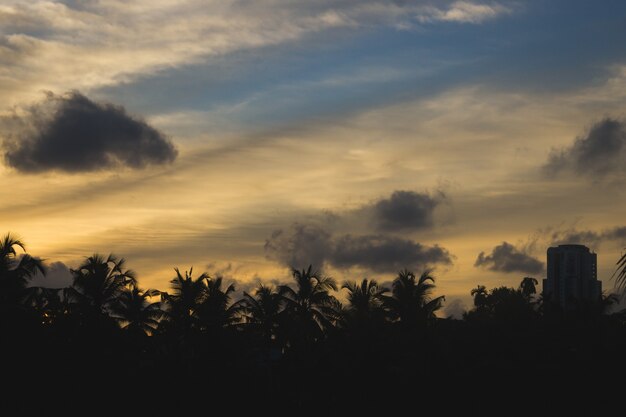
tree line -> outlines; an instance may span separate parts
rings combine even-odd
[[[53,325],[61,321],[70,321],[77,327],[91,326],[106,327],[115,324],[135,337],[151,336],[166,332],[177,333],[181,337],[188,337],[194,333],[214,332],[228,327],[245,328],[260,335],[262,339],[286,349],[295,344],[319,340],[332,329],[369,321],[396,322],[405,327],[425,326],[436,317],[435,313],[442,307],[444,296],[432,297],[435,279],[429,269],[418,276],[407,270],[401,271],[390,288],[383,287],[374,280],[347,281],[340,287],[347,291],[348,304],[344,305],[331,293],[340,290],[336,281],[317,272],[311,267],[292,270],[293,284],[270,286],[261,284],[250,293],[244,291],[242,299],[234,300],[235,284],[226,285],[221,277],[212,277],[206,272],[193,276],[193,268],[183,272],[176,268],[168,291],[141,288],[133,271],[126,268],[126,261],[112,254],[105,256],[93,254],[75,269],[71,269],[72,284],[66,288],[49,288],[29,286],[29,281],[37,274],[47,274],[42,261],[27,254],[18,255],[17,248],[25,249],[24,242],[7,234],[0,244],[0,301],[5,309],[34,314],[45,325]]]
[[[226,284],[223,278],[176,269],[167,291],[141,288],[134,272],[126,267],[124,258],[94,254],[72,271],[72,284],[66,288],[52,289],[28,285],[33,276],[47,272],[42,261],[26,253],[23,241],[7,233],[0,243],[0,316],[3,358],[15,358],[7,373],[26,386],[34,375],[54,375],[59,385],[37,394],[60,399],[63,383],[70,384],[85,404],[102,400],[100,390],[107,390],[106,375],[115,374],[114,382],[144,380],[152,382],[139,390],[169,398],[167,406],[180,411],[192,406],[208,391],[224,399],[246,398],[251,404],[279,392],[294,410],[318,410],[331,405],[350,404],[352,395],[364,394],[375,384],[380,395],[396,395],[448,379],[469,377],[488,385],[502,369],[535,369],[537,373],[546,372],[542,365],[559,363],[567,375],[571,360],[580,365],[579,370],[595,377],[597,370],[580,351],[595,354],[608,353],[625,346],[626,314],[604,315],[618,297],[606,296],[567,315],[537,296],[537,279],[524,277],[518,288],[500,287],[489,290],[480,285],[471,290],[475,306],[459,320],[437,318],[445,296],[435,296],[435,279],[429,269],[418,274],[408,270],[401,270],[388,288],[369,278],[340,284],[310,267],[292,270],[292,283],[275,286],[261,284],[235,300],[235,284]],[[24,412],[40,411],[41,403],[4,403]],[[344,304],[333,294],[345,290]],[[319,400],[320,389],[334,393]],[[598,345],[596,341],[610,339],[612,346]],[[539,365],[523,355],[532,351]]]

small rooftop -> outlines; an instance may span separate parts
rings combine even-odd
[[[551,247],[547,250],[552,251],[559,249],[570,250],[575,250],[587,252],[591,252],[589,248],[587,246],[580,244],[561,244],[557,246],[559,247]]]
[[[562,245],[558,245],[558,247],[563,248],[572,248],[588,249],[586,250],[590,249],[586,246],[581,244],[560,244]]]

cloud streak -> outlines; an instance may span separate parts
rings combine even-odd
[[[212,2],[193,0],[182,2],[154,2],[138,0],[132,3],[109,0],[94,2],[53,2],[35,1],[0,6],[0,90],[6,94],[3,98],[15,103],[43,89],[56,91],[74,88],[85,90],[123,83],[164,70],[205,61],[211,57],[298,41],[312,35],[322,35],[331,30],[357,30],[374,27],[412,27],[421,23],[443,21],[475,24],[499,16],[506,8],[495,3],[485,4],[463,1],[442,1],[437,9],[427,1],[415,1],[403,3],[375,0],[352,1],[330,0],[315,2],[296,2],[284,0],[261,0],[253,2],[230,1]]]
[[[429,8],[427,12],[418,16],[419,20],[428,22],[437,21],[478,24],[497,17],[502,14],[510,12],[510,9],[498,3],[486,4],[464,1],[455,1],[445,9],[433,8]]]
[[[43,101],[2,120],[8,132],[3,144],[5,151],[5,163],[21,172],[34,173],[49,171],[59,171],[72,173],[95,171],[123,167],[134,169],[144,168],[149,165],[158,165],[170,163],[177,157],[177,151],[172,142],[163,134],[143,121],[128,114],[123,107],[107,103],[98,103],[77,92],[73,92],[60,96],[49,93]]]
[[[615,241],[621,244],[626,243],[626,226],[616,226],[598,231],[590,230],[580,230],[573,228],[565,230],[556,230],[551,233],[549,239],[551,245],[568,244],[582,244],[588,246],[596,246],[605,241]]]

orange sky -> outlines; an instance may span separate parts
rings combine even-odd
[[[613,287],[609,278],[626,242],[623,226],[626,137],[622,119],[626,93],[626,60],[622,48],[607,41],[613,29],[590,31],[586,42],[575,48],[568,41],[582,24],[609,18],[573,7],[561,26],[552,26],[554,6],[532,2],[418,1],[402,6],[376,1],[351,2],[325,1],[315,5],[271,1],[245,6],[233,2],[125,2],[109,0],[82,6],[69,2],[8,2],[0,8],[0,117],[1,136],[5,144],[53,136],[47,129],[60,113],[49,113],[36,134],[11,125],[15,117],[30,123],[47,90],[62,98],[67,91],[79,91],[95,103],[111,103],[125,108],[124,117],[144,121],[173,143],[179,153],[173,162],[136,167],[129,163],[68,173],[60,165],[30,174],[6,161],[0,168],[0,231],[17,233],[27,243],[30,254],[74,266],[93,252],[113,252],[128,259],[144,287],[166,288],[175,266],[222,275],[243,282],[289,279],[288,254],[311,243],[296,243],[293,224],[308,225],[328,234],[328,246],[346,242],[402,242],[427,248],[437,245],[449,252],[451,263],[413,261],[406,268],[436,267],[438,293],[470,303],[469,290],[479,284],[516,286],[523,276],[544,273],[474,265],[479,253],[489,254],[505,241],[514,246],[519,256],[545,262],[545,249],[561,237],[578,238],[598,253],[600,276],[606,289]],[[413,215],[428,217],[423,223],[394,228],[381,226],[377,207],[398,191],[439,199],[433,208]],[[389,281],[395,271],[371,266],[362,247],[351,264],[325,245],[318,267],[340,280],[366,277]],[[603,167],[596,157],[575,145],[577,140],[585,146],[611,144],[613,150],[601,155],[607,169],[586,170],[583,157]],[[551,177],[544,170],[554,149],[564,150],[563,168]],[[279,254],[268,252],[265,243],[279,229],[286,240]],[[610,135],[601,128],[608,117],[618,123]],[[367,248],[377,257],[382,247]]]

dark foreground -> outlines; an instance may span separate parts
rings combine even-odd
[[[43,326],[27,319],[7,320],[2,320],[2,415],[40,415],[54,411],[87,415],[108,413],[125,415],[129,413],[189,415],[193,413],[214,414],[225,408],[236,415],[249,410],[302,414],[346,408],[353,411],[392,410],[410,406],[418,415],[434,407],[444,414],[458,409],[468,414],[507,414],[521,411],[538,413],[575,411],[579,415],[597,415],[602,410],[623,409],[626,341],[626,328],[618,318],[606,316],[594,319],[572,321],[539,319],[531,322],[507,323],[436,320],[423,329],[405,329],[400,326],[388,326],[382,329],[362,329],[332,333],[323,340],[303,344],[282,352],[266,344],[252,333],[233,328],[184,338],[161,335],[138,338],[115,329],[78,333],[72,328]]]

